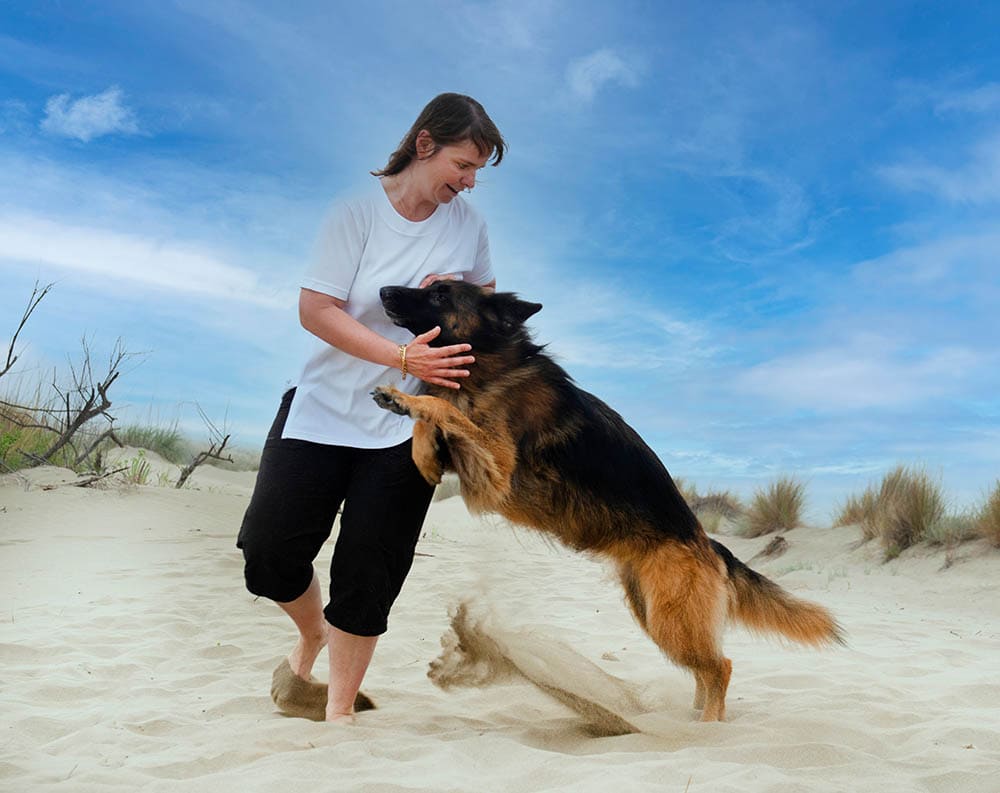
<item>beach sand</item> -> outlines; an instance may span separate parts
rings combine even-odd
[[[286,791],[291,790],[444,791],[735,791],[914,791],[994,793],[1000,789],[1000,605],[997,590],[1000,553],[976,542],[960,547],[946,570],[943,552],[917,548],[884,565],[875,547],[856,547],[857,529],[801,528],[786,533],[787,553],[753,565],[795,593],[829,606],[848,632],[849,647],[816,652],[783,645],[731,629],[724,644],[734,666],[726,723],[700,724],[692,707],[693,679],[664,660],[631,620],[613,577],[602,565],[493,518],[472,518],[457,497],[433,503],[413,568],[363,687],[379,705],[347,727],[278,714],[268,695],[272,672],[294,643],[293,628],[276,606],[246,593],[235,537],[255,476],[205,467],[183,491],[153,486],[73,487],[73,473],[48,467],[1,479],[0,492],[0,789],[14,791]],[[442,689],[428,678],[428,669],[461,666],[450,617],[463,602],[459,628],[486,633],[510,667]],[[583,716],[526,678],[548,683],[599,709]],[[772,539],[720,538],[747,561]],[[601,709],[617,712],[634,732],[600,729]],[[331,543],[317,562],[325,587]],[[325,654],[315,669],[325,677]]]

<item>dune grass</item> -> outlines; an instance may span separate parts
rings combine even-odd
[[[36,465],[41,456],[51,448],[56,436],[51,432],[34,425],[41,423],[41,418],[30,411],[4,406],[0,410],[0,469],[15,471]],[[49,464],[68,467],[74,462],[70,448],[65,448],[54,454]]]
[[[671,477],[675,485],[689,507],[695,499],[698,498],[697,489],[694,483],[680,477]]]
[[[692,510],[699,515],[703,513],[716,514],[723,518],[732,520],[744,514],[746,509],[737,495],[728,490],[720,490],[718,491],[710,491],[702,495],[697,495],[688,503]]]
[[[681,478],[674,478],[674,482],[685,501],[708,534],[717,533],[723,520],[734,521],[742,517],[745,512],[745,508],[738,496],[728,490],[711,490],[704,494],[700,494],[694,484]]]
[[[987,495],[985,503],[980,510],[976,518],[976,528],[978,533],[996,546],[1000,548],[1000,480],[998,480],[991,492]]]
[[[885,475],[877,490],[870,488],[859,497],[849,499],[840,516],[857,518],[851,521],[859,524],[865,541],[877,539],[883,547],[887,559],[895,558],[904,550],[921,541],[938,541],[944,543],[965,533],[964,523],[957,517],[946,522],[946,505],[940,484],[923,470],[900,465]]]
[[[929,526],[925,538],[929,544],[952,548],[961,543],[976,539],[980,533],[977,521],[977,515],[973,510],[960,513],[943,515],[940,519]]]
[[[834,518],[833,526],[837,527],[853,525],[859,525],[864,529],[872,525],[872,519],[878,503],[878,493],[870,486],[860,495],[849,496],[841,506]],[[874,535],[870,536],[866,535],[865,540],[873,539]]]
[[[190,456],[189,445],[175,423],[167,425],[144,425],[136,424],[128,425],[116,431],[116,435],[123,444],[156,453],[166,461],[177,464],[184,462]]]
[[[781,477],[766,487],[756,491],[745,517],[745,526],[741,534],[747,537],[756,537],[777,531],[792,529],[801,524],[805,500],[805,485],[793,477]]]

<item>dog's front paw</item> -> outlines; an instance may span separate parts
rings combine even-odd
[[[400,415],[409,415],[409,411],[403,402],[404,395],[392,386],[378,386],[370,393],[377,405],[382,408]]]

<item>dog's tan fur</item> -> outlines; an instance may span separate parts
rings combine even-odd
[[[510,521],[551,534],[570,547],[602,556],[615,563],[630,608],[640,626],[673,661],[693,672],[696,682],[695,707],[703,710],[703,721],[723,720],[732,664],[721,652],[721,634],[727,618],[737,619],[753,630],[780,633],[793,640],[814,645],[842,641],[838,625],[824,608],[795,598],[744,565],[718,542],[709,539],[682,499],[665,468],[631,428],[607,406],[575,386],[565,373],[535,346],[523,328],[524,317],[541,307],[464,284],[439,283],[426,290],[385,289],[382,302],[400,325],[418,327],[432,321],[473,342],[477,361],[460,391],[435,387],[430,395],[411,396],[383,386],[373,394],[380,406],[415,418],[413,459],[428,482],[438,483],[445,467],[457,471],[464,500],[475,511],[498,513]],[[428,298],[436,293],[434,310],[428,315]]]

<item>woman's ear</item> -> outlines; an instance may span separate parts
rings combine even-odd
[[[416,152],[418,159],[424,159],[434,154],[438,148],[435,142],[427,130],[421,130],[418,134],[415,143]]]

